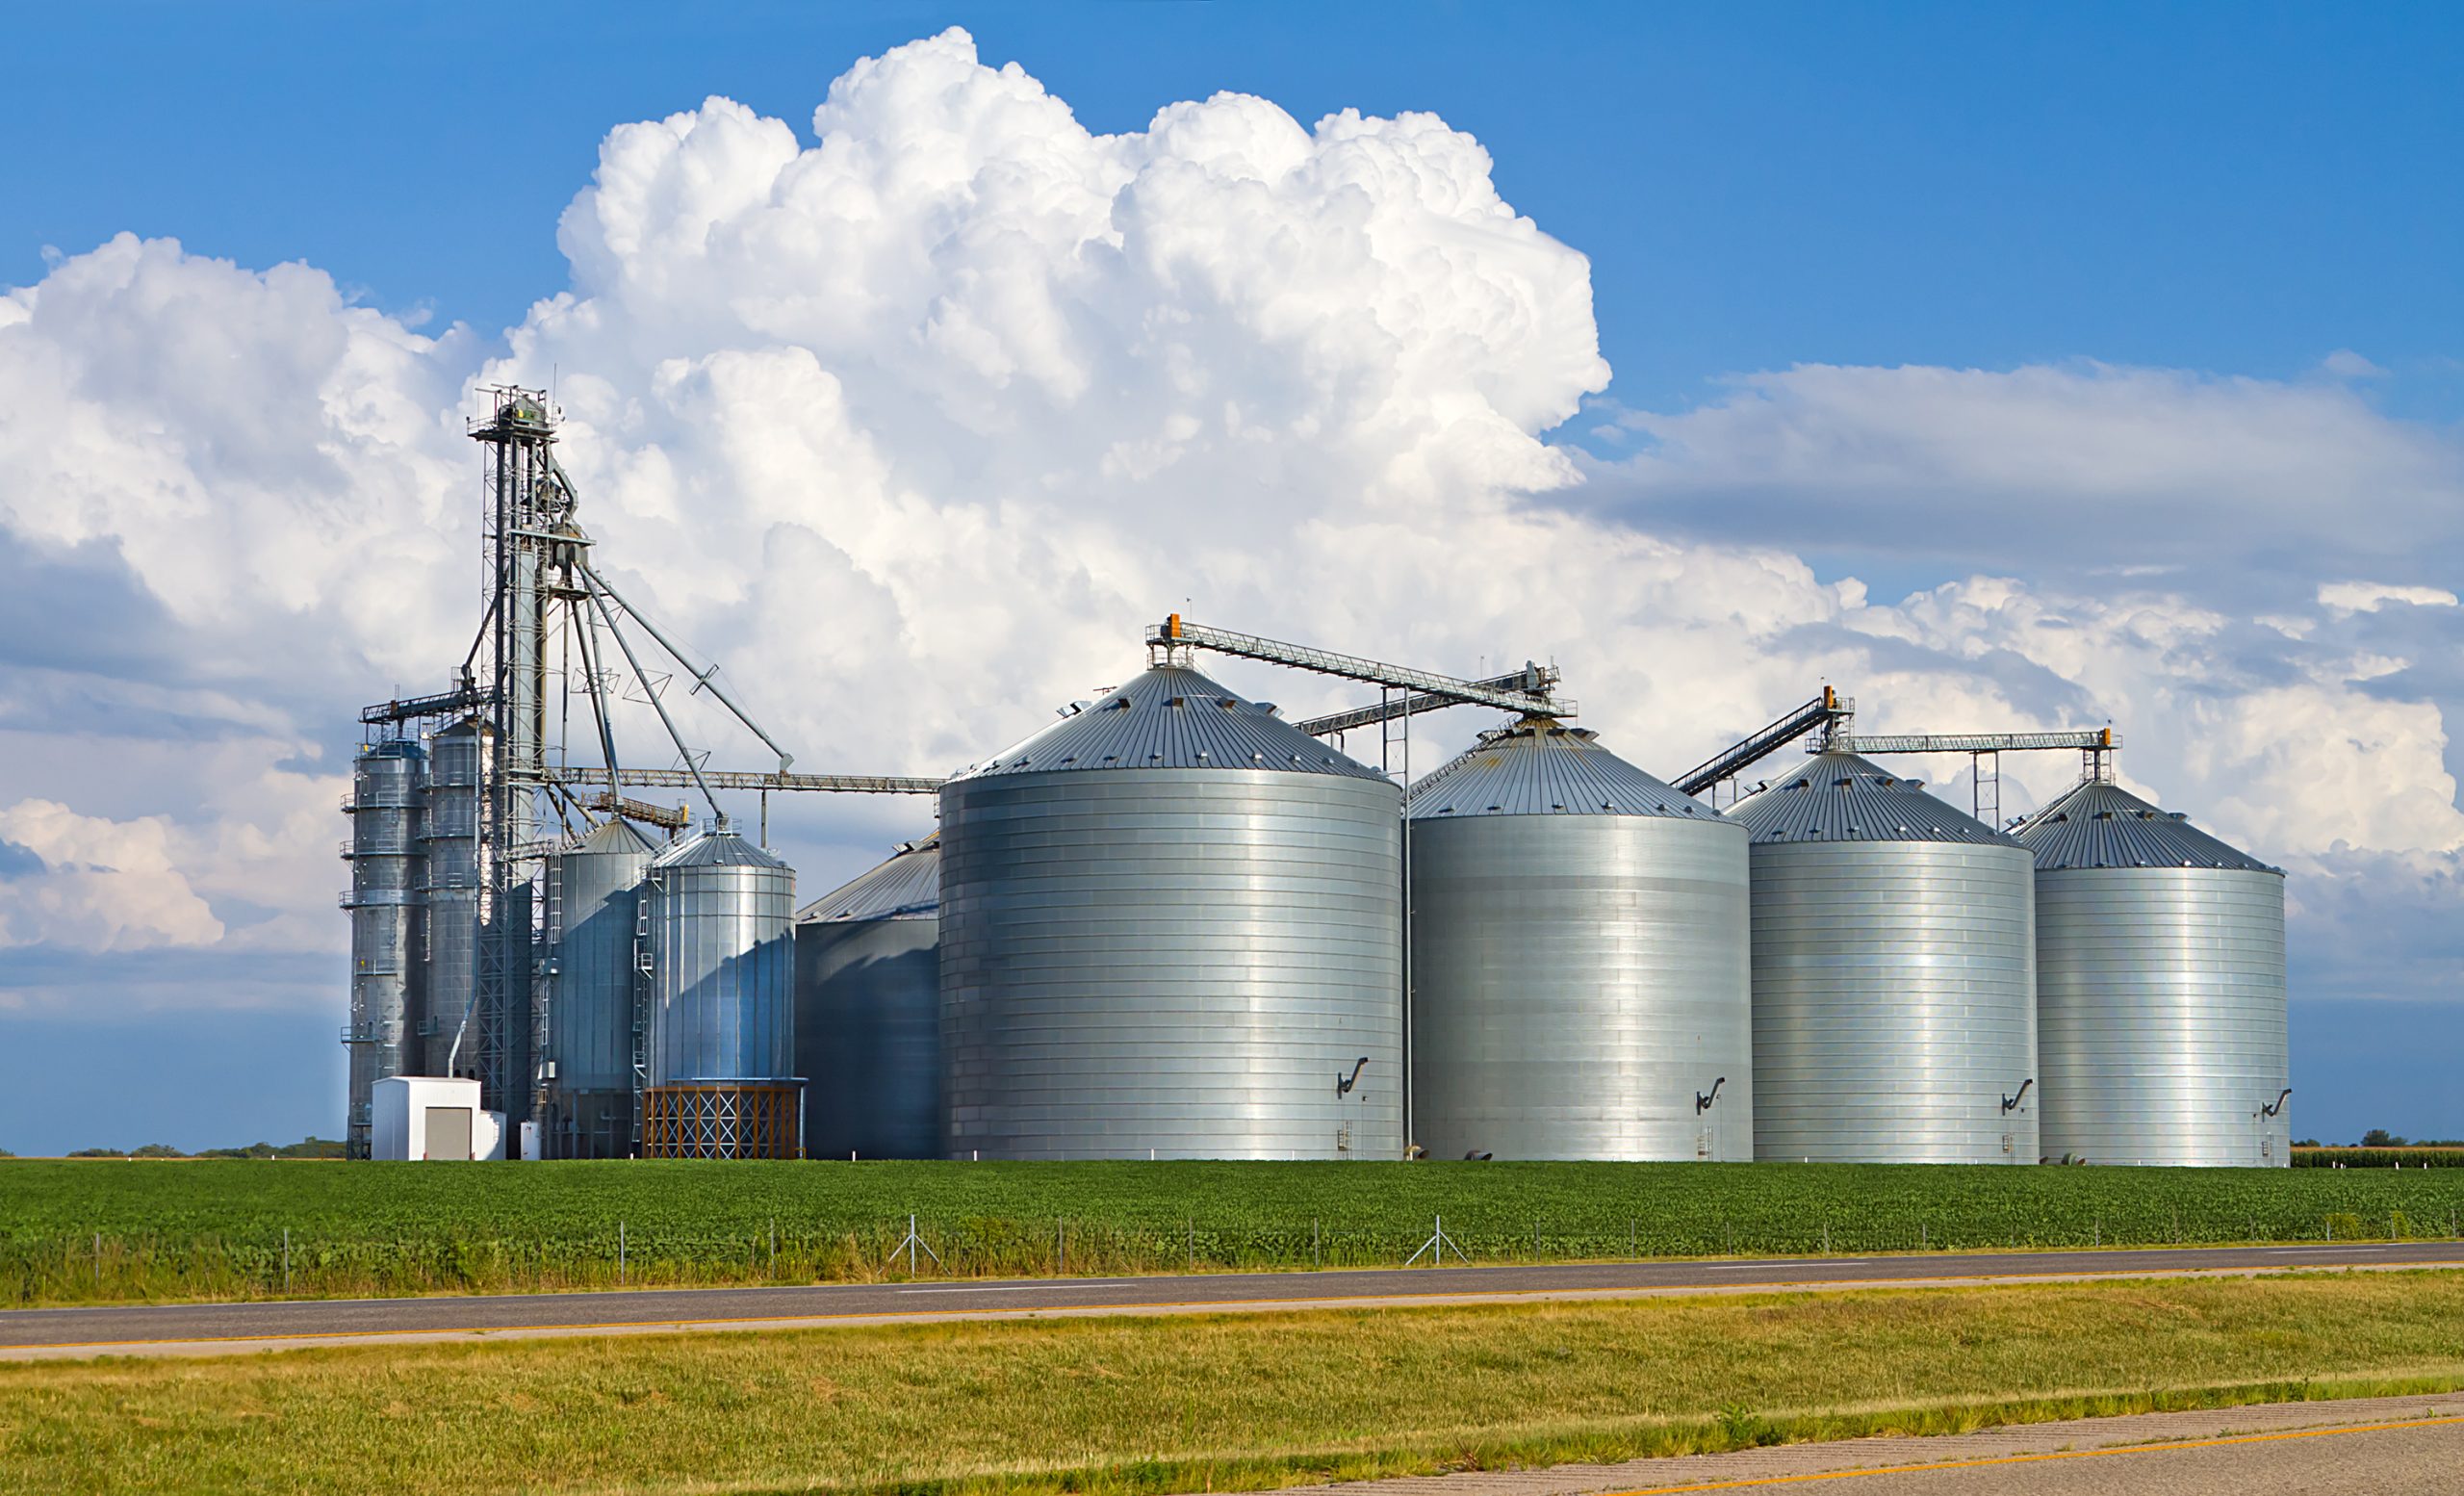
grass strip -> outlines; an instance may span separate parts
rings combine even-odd
[[[923,1496],[1124,1496],[1689,1453],[1800,1439],[1962,1431],[1997,1423],[2318,1397],[2432,1392],[2464,1386],[2464,1273],[2314,1276],[1461,1308],[975,1324],[721,1335],[321,1350],[244,1358],[0,1365],[0,1491],[127,1492],[836,1491]]]

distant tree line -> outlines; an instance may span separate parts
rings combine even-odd
[[[167,1144],[151,1143],[127,1150],[106,1148],[78,1148],[64,1156],[71,1158],[114,1158],[157,1159],[205,1158],[318,1159],[346,1157],[344,1142],[311,1136],[297,1143],[278,1146],[263,1141],[241,1148],[206,1148],[192,1155]],[[0,1158],[16,1156],[0,1148]]]

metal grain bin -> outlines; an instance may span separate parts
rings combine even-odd
[[[424,853],[419,831],[426,778],[426,750],[417,741],[397,739],[364,747],[355,760],[350,803],[352,837],[343,849],[352,867],[351,887],[342,902],[350,915],[352,973],[349,1024],[344,1035],[349,1057],[346,1133],[346,1154],[357,1159],[370,1156],[372,1085],[377,1080],[404,1073],[421,1062],[415,1032]]]
[[[899,845],[889,859],[798,913],[796,930],[796,1039],[799,1073],[807,1077],[806,1151],[815,1157],[918,1159],[940,1157],[940,1045],[938,982],[938,834]]]
[[[423,995],[417,1028],[423,1059],[416,1073],[444,1078],[457,1066],[466,1076],[476,1074],[476,1022],[473,1009],[476,980],[476,933],[481,878],[478,838],[480,780],[493,743],[492,730],[474,717],[438,733],[431,740],[428,792],[421,833],[424,854]],[[455,1041],[467,1019],[474,1021],[456,1055]]]
[[[1166,663],[947,785],[941,792],[941,1010],[947,1153],[1007,1158],[1396,1158],[1401,1150],[1400,789],[1193,669]]]
[[[1752,937],[1756,1157],[1780,1160],[2035,1163],[2039,1157],[2032,859],[2015,841],[1861,757],[1824,752],[1729,812],[1751,833]]]
[[[2032,816],[2015,834],[2036,858],[2038,999],[2045,1154],[2117,1164],[2286,1166],[2290,1162],[2284,875],[2107,781],[2083,784]]]
[[[650,1157],[791,1157],[799,1150],[801,1081],[793,1070],[793,872],[783,862],[721,826],[672,845],[654,858],[645,878],[643,924],[647,932],[649,1045],[642,1152]]]
[[[637,1021],[636,940],[642,881],[657,848],[640,831],[622,819],[611,819],[547,862],[548,936],[552,965],[546,1058],[553,1068],[542,1134],[548,1156],[563,1158],[623,1158],[634,1151],[633,1094],[643,1036]]]
[[[1438,1159],[1477,1152],[1521,1159],[1752,1159],[1753,1121],[1746,831],[1598,745],[1593,732],[1529,719],[1481,735],[1477,746],[1423,780],[1411,794],[1412,1108],[1417,1139]]]

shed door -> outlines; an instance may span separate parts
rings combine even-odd
[[[473,1114],[470,1108],[430,1106],[425,1109],[425,1158],[470,1161],[472,1157]]]

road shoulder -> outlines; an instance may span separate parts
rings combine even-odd
[[[2464,1429],[2464,1394],[2446,1394],[2273,1404],[2064,1420],[1931,1436],[1886,1436],[1770,1447],[1606,1464],[1566,1464],[1527,1470],[1481,1471],[1286,1488],[1313,1496],[1658,1496],[1907,1468],[2020,1461],[2090,1452],[2453,1422]]]

